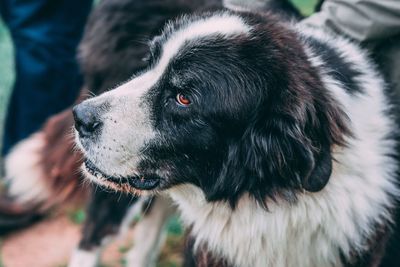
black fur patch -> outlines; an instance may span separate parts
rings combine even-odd
[[[79,244],[79,248],[88,251],[101,247],[102,243],[106,237],[114,236],[119,233],[120,226],[130,206],[134,204],[138,199],[132,196],[118,193],[111,193],[99,189],[94,191],[91,195],[90,205],[88,207],[87,214],[87,218],[82,232],[83,234]]]
[[[315,38],[309,37],[306,40],[314,52],[321,57],[326,64],[328,74],[337,80],[341,82],[346,90],[351,94],[362,93],[362,90],[356,80],[361,73],[356,70],[353,63],[349,62],[341,55],[334,49],[327,44],[322,42]]]

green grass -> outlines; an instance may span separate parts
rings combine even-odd
[[[69,219],[69,220],[75,224],[81,224],[85,221],[86,217],[86,213],[84,209],[80,208],[76,209],[73,209],[67,212]]]
[[[0,125],[3,125],[4,121],[5,112],[10,91],[14,78],[13,55],[13,51],[9,33],[0,19]],[[0,137],[1,139],[3,127],[0,127]],[[1,147],[1,141],[0,143],[0,149]]]
[[[308,16],[312,14],[315,6],[317,4],[318,0],[289,0],[300,9],[302,14]]]

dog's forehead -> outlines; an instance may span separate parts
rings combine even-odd
[[[184,43],[191,40],[213,35],[227,36],[241,34],[247,34],[250,30],[250,26],[238,15],[227,13],[218,13],[211,16],[199,17],[182,17],[181,19],[174,23],[169,24],[164,31],[166,41],[163,47],[165,50],[180,46]]]
[[[103,98],[116,95],[121,96],[126,96],[143,95],[156,84],[162,78],[170,63],[179,53],[185,47],[192,41],[198,40],[200,42],[209,36],[211,37],[216,35],[228,38],[239,35],[248,35],[252,29],[239,15],[227,12],[221,12],[200,17],[192,16],[185,16],[173,23],[171,23],[165,28],[163,33],[156,42],[162,43],[153,43],[154,46],[161,50],[155,64],[150,67],[146,72],[140,74],[114,90],[104,93]],[[132,94],[130,88],[135,88],[135,94]]]
[[[160,45],[162,49],[159,61],[158,62],[158,66],[163,68],[176,56],[183,47],[189,43],[206,38],[209,36],[211,37],[216,35],[228,38],[232,36],[243,34],[248,35],[251,29],[251,28],[239,15],[225,12],[202,17],[183,17],[174,23],[170,23],[165,29],[160,39],[164,42]]]

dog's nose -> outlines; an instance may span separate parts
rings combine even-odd
[[[73,109],[73,114],[75,122],[75,127],[78,132],[80,137],[89,137],[93,135],[100,128],[102,124],[98,119],[98,114],[97,116],[96,108],[91,105],[87,103],[82,103],[78,105],[76,105]]]

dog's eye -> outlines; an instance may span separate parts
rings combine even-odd
[[[176,100],[179,105],[184,106],[185,106],[185,107],[190,105],[191,103],[190,99],[188,97],[181,93],[178,93],[176,96]]]

